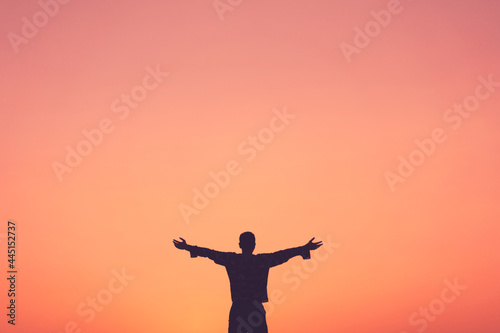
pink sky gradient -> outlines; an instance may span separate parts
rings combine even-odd
[[[0,166],[0,236],[5,233],[9,218],[18,224],[18,315],[15,327],[6,323],[6,241],[0,237],[2,333],[61,333],[71,321],[83,332],[213,333],[226,331],[230,302],[229,283],[224,269],[207,259],[190,259],[188,253],[176,250],[170,241],[180,236],[193,244],[228,251],[238,251],[238,235],[251,229],[257,237],[257,254],[305,244],[313,236],[339,245],[318,250],[325,260],[295,258],[271,271],[268,289],[282,296],[266,305],[270,332],[414,333],[424,325],[409,322],[411,315],[441,298],[449,280],[468,286],[424,328],[427,333],[498,333],[500,282],[499,256],[500,116],[500,3],[496,1],[400,1],[401,11],[347,62],[340,43],[355,45],[355,27],[363,28],[392,1],[345,2],[280,0],[268,2],[244,1],[219,17],[211,1],[110,1],[103,3],[74,0],[64,5],[25,43],[13,47],[8,34],[22,35],[23,17],[30,21],[42,10],[38,1],[6,1],[0,5],[1,102],[0,146],[3,156]],[[202,190],[212,180],[208,173],[224,170],[229,161],[236,161],[241,171],[186,224],[178,205],[193,205],[194,189]],[[386,172],[397,174],[401,156],[406,160],[437,127],[447,136],[407,178],[391,187],[386,180]],[[76,309],[108,287],[114,272],[123,269],[133,278],[89,323]],[[74,150],[87,139],[81,131],[97,129],[104,118],[112,126],[71,171],[58,176],[53,163],[66,164],[67,146]],[[277,110],[294,116],[249,162],[238,148],[269,125]],[[482,77],[497,82],[480,89],[489,95],[454,129],[445,112],[475,94]],[[144,82],[157,83],[133,109],[122,102],[123,96],[140,90]],[[130,112],[122,119],[113,104],[117,99]],[[155,70],[170,74],[156,80],[150,73]]]

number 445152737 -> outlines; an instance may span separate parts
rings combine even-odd
[[[8,221],[8,256],[9,268],[11,269],[15,269],[15,254],[16,250],[15,237],[16,237],[15,233],[16,229],[15,227],[15,223],[11,221]]]

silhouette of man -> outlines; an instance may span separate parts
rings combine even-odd
[[[200,256],[209,258],[219,265],[225,266],[230,282],[231,297],[233,302],[229,317],[229,333],[267,333],[268,331],[263,303],[268,302],[267,287],[269,269],[285,262],[291,258],[299,255],[306,259],[310,259],[310,251],[320,247],[323,242],[313,242],[314,237],[304,246],[297,247],[266,254],[253,254],[256,245],[254,233],[245,232],[240,235],[239,245],[243,253],[239,254],[232,252],[221,252],[206,248],[188,245],[182,237],[180,241],[174,239],[173,242],[176,248],[189,251],[192,258]]]

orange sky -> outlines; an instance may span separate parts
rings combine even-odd
[[[384,332],[497,333],[500,288],[499,245],[500,85],[498,1],[318,1],[121,1],[95,2],[43,0],[7,1],[0,3],[1,111],[0,226],[2,332],[45,333],[78,332],[138,332],[213,333],[226,331],[231,296],[224,268],[173,248],[172,238],[183,237],[191,244],[236,252],[239,233],[250,230],[257,235],[257,253],[302,245],[314,236],[329,243],[305,262],[299,257],[271,270],[269,282],[268,324],[272,333],[327,332],[360,333]],[[7,325],[7,220],[17,223],[17,326]]]

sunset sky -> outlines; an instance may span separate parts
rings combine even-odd
[[[276,1],[212,0],[133,1],[3,0],[0,5],[0,98],[2,105],[0,116],[0,181],[1,333],[138,333],[226,333],[231,299],[226,269],[205,258],[193,258],[173,246],[172,239],[182,237],[190,244],[238,253],[238,235],[249,230],[257,236],[256,254],[304,245],[312,236],[326,243],[307,262],[298,257],[270,271],[268,290],[271,300],[266,306],[270,333],[334,332],[351,333],[499,333],[500,298],[500,175],[500,2],[493,0]],[[7,221],[16,222],[16,326],[7,323]]]

